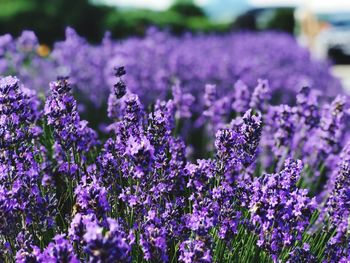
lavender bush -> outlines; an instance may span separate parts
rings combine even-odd
[[[257,88],[249,95],[245,82],[239,81],[232,96],[218,97],[216,87],[208,84],[203,95],[204,107],[201,117],[202,126],[214,137],[208,150],[208,158],[194,160],[191,156],[191,148],[186,145],[177,128],[178,121],[187,117],[185,106],[193,97],[180,95],[182,91],[178,86],[173,89],[173,98],[169,100],[156,100],[149,111],[128,87],[124,67],[116,68],[108,115],[112,124],[108,126],[109,138],[100,142],[95,131],[80,117],[68,77],[60,77],[50,84],[50,93],[43,103],[32,90],[27,89],[16,77],[3,77],[0,82],[0,130],[1,134],[0,205],[1,220],[0,231],[1,260],[7,262],[259,262],[348,262],[349,258],[349,154],[347,126],[348,107],[346,97],[337,97],[330,104],[319,103],[315,91],[305,87],[297,93],[295,105],[270,105],[271,89],[267,81],[259,80]]]
[[[146,105],[155,102],[155,98],[168,99],[173,86],[178,84],[183,94],[189,93],[195,96],[196,103],[190,107],[192,111],[198,113],[203,109],[204,101],[199,95],[204,92],[204,87],[206,83],[215,84],[221,88],[217,96],[224,97],[228,92],[232,92],[234,83],[239,79],[247,85],[250,92],[255,88],[257,79],[269,79],[274,103],[294,101],[295,95],[301,86],[307,85],[319,90],[329,97],[341,93],[340,83],[329,74],[329,64],[312,60],[308,51],[298,46],[295,40],[287,34],[271,32],[259,33],[233,33],[225,35],[187,35],[180,38],[174,37],[167,33],[151,29],[145,38],[132,38],[122,41],[112,41],[107,33],[99,46],[91,45],[82,38],[71,28],[67,28],[65,40],[55,44],[51,53],[47,54],[39,44],[33,32],[25,31],[15,40],[9,35],[0,36],[0,74],[5,75],[13,74],[19,77],[26,86],[38,91],[46,91],[50,81],[58,76],[70,76],[70,81],[75,87],[76,93],[79,99],[98,107],[104,104],[113,84],[113,69],[116,65],[125,67],[129,73],[126,77],[128,88],[139,96],[141,101]]]
[[[143,39],[130,39],[120,43],[113,42],[107,35],[100,46],[92,46],[68,28],[66,41],[56,44],[51,54],[44,58],[33,32],[25,32],[15,41],[8,35],[0,37],[0,74],[17,74],[0,78],[0,262],[323,262],[350,262],[349,224],[350,220],[350,172],[349,111],[348,98],[342,95],[338,82],[328,74],[328,65],[312,61],[306,51],[298,47],[291,37],[276,33],[242,33],[223,36],[187,36],[178,38],[153,30]],[[105,109],[99,120],[109,119],[101,137],[83,117],[92,111],[89,107]]]
[[[15,40],[9,35],[0,36],[0,75],[17,75],[26,87],[38,92],[39,96],[48,95],[49,82],[57,77],[70,77],[70,82],[77,100],[77,110],[91,125],[98,133],[105,133],[111,119],[106,118],[105,111],[108,106],[109,118],[121,114],[122,101],[117,98],[123,94],[124,87],[114,87],[114,68],[123,65],[129,74],[123,77],[123,81],[128,84],[129,91],[137,94],[142,104],[147,108],[153,106],[157,99],[162,100],[173,99],[176,110],[176,131],[180,133],[187,144],[192,147],[195,158],[209,157],[208,150],[212,150],[213,138],[220,125],[229,121],[237,113],[241,115],[250,108],[262,110],[260,102],[269,99],[270,103],[276,105],[283,103],[295,105],[297,91],[304,86],[309,86],[323,94],[321,100],[326,101],[338,94],[342,93],[339,82],[330,75],[328,63],[313,60],[307,50],[299,47],[293,38],[287,34],[272,32],[258,33],[233,33],[225,35],[187,35],[179,38],[151,28],[145,38],[132,38],[119,42],[113,41],[107,33],[100,45],[91,45],[71,28],[67,28],[65,40],[54,45],[52,52],[48,53],[44,46],[40,45],[33,32],[25,31]],[[121,93],[112,93],[113,89],[121,89]],[[207,83],[216,87],[206,88]]]

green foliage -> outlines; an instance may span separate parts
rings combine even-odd
[[[88,0],[77,0],[73,1],[59,0],[43,1],[45,0],[2,0],[0,3],[0,34],[10,33],[16,36],[20,34],[24,29],[34,30],[41,41],[46,43],[51,44],[55,41],[64,37],[64,31],[67,26],[72,26],[81,34],[86,36],[91,41],[98,41],[103,36],[104,16],[113,9],[105,7],[97,7],[90,4]]]
[[[291,8],[281,8],[277,10],[276,11],[270,21],[268,21],[267,28],[270,29],[278,30],[288,32],[292,34],[294,31],[295,24],[294,15],[294,10]]]
[[[88,0],[52,0],[48,1],[42,0],[0,0],[0,34],[10,33],[17,37],[22,31],[27,29],[35,31],[41,42],[51,45],[56,41],[64,39],[64,31],[67,26],[73,27],[78,33],[94,43],[99,42],[106,30],[111,31],[113,38],[123,38],[134,35],[138,36],[142,36],[150,26],[168,30],[176,34],[181,34],[188,31],[195,32],[228,31],[230,24],[218,24],[209,20],[201,9],[189,1],[179,1],[165,11],[159,12],[141,9],[120,9],[99,5],[94,5]]]
[[[113,37],[118,38],[123,38],[132,35],[137,35],[142,36],[151,25],[161,29],[166,29],[175,34],[181,34],[189,31],[192,32],[198,32],[229,31],[229,24],[222,24],[213,22],[206,17],[203,12],[197,7],[185,12],[182,8],[189,5],[187,4],[177,4],[162,12],[158,12],[150,10],[141,9],[121,10],[118,12],[114,12],[110,13],[106,20],[106,28],[111,32]]]
[[[187,17],[205,17],[205,14],[202,9],[191,2],[188,2],[178,1],[170,7],[169,11],[172,11],[182,15],[182,16]]]

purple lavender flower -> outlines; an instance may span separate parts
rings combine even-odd
[[[83,98],[85,100],[91,101],[94,109],[100,107],[106,99],[110,91],[110,87],[114,84],[113,69],[115,65],[107,67],[109,61],[113,55],[111,44],[107,36],[99,47],[90,45],[88,42],[77,34],[74,29],[67,27],[65,33],[66,37],[64,41],[56,42],[50,56],[54,64],[54,68],[50,70],[61,76],[70,76],[70,80],[72,85]],[[112,79],[113,84],[106,81],[109,77]],[[45,83],[49,83],[51,79],[47,78]],[[99,92],[96,92],[96,87],[99,87]]]
[[[69,149],[72,147],[76,147],[78,151],[84,152],[89,150],[89,149],[97,144],[96,138],[96,134],[92,129],[88,128],[85,121],[81,121],[77,111],[76,102],[70,92],[71,88],[67,78],[60,78],[59,80],[50,84],[51,93],[51,97],[49,97],[45,104],[45,115],[47,118],[48,124],[54,128],[54,135],[60,145],[65,149]]]
[[[149,210],[147,213],[146,222],[143,224],[140,236],[140,245],[144,255],[144,259],[148,261],[155,261],[168,262],[169,258],[167,254],[167,230],[161,219],[157,215],[155,210]]]
[[[208,84],[206,85],[205,86],[204,103],[205,106],[209,108],[217,98],[217,90],[215,85],[212,85]]]
[[[121,79],[122,76],[126,74],[125,68],[123,67],[117,67],[119,68],[115,68],[115,76],[119,78],[118,82],[114,85],[114,93],[117,99],[119,99],[123,97],[126,93],[126,85]]]
[[[84,249],[88,256],[88,262],[130,262],[129,253],[131,249],[127,241],[127,237],[119,223],[115,219],[107,218],[107,225],[106,230],[95,221],[88,222],[86,225],[86,232],[84,235],[84,241],[86,244]]]
[[[73,218],[71,221],[70,226],[68,232],[68,238],[74,242],[81,243],[83,239],[83,235],[85,234],[86,230],[86,223],[93,219],[90,219],[94,217],[94,214],[83,215],[79,213],[77,213]],[[89,221],[85,222],[87,217]]]
[[[190,118],[192,115],[191,107],[195,100],[195,98],[192,94],[183,92],[181,86],[180,88],[180,83],[177,82],[172,88],[172,94],[174,99],[174,103],[177,109],[175,116],[177,119],[184,118]]]
[[[304,243],[303,247],[297,247],[290,252],[288,260],[285,262],[289,263],[312,262],[317,262],[317,260],[315,256],[311,253],[310,249],[310,245],[306,243]]]
[[[54,242],[51,242],[45,249],[38,257],[38,261],[41,262],[63,262],[76,263],[80,262],[74,252],[74,249],[72,245],[65,237],[65,235],[56,235],[54,238]]]
[[[260,114],[254,115],[251,110],[248,110],[242,118],[235,119],[231,124],[232,128],[228,128],[217,131],[215,144],[217,151],[217,155],[221,162],[221,169],[223,170],[227,180],[231,181],[243,170],[251,165],[254,161],[256,157],[256,153],[260,140],[262,126]]]
[[[268,251],[276,261],[283,248],[292,246],[296,240],[300,240],[303,232],[309,224],[309,219],[314,209],[313,201],[307,195],[307,190],[303,189],[298,189],[296,186],[297,181],[300,177],[302,166],[301,161],[295,161],[288,159],[285,163],[284,169],[280,173],[269,175],[265,174],[261,177],[254,180],[251,186],[247,186],[251,189],[251,194],[249,206],[249,210],[251,214],[251,222],[255,229],[254,231],[259,235],[259,239],[257,245]]]
[[[194,263],[199,263],[212,262],[212,258],[210,248],[209,250],[205,242],[199,239],[191,239],[183,242],[181,244],[179,249],[180,253],[179,260],[180,262],[189,263],[196,262]]]
[[[107,192],[105,188],[100,186],[99,181],[95,178],[88,178],[84,176],[82,179],[82,184],[78,185],[75,190],[77,211],[82,214],[94,214],[98,218],[105,218],[110,210],[110,207],[107,198]]]
[[[243,81],[239,80],[235,83],[234,88],[234,100],[232,104],[232,108],[235,112],[239,113],[243,113],[248,110],[249,105],[250,93],[248,86],[243,82]]]
[[[17,41],[17,48],[21,50],[21,49],[25,51],[36,51],[36,49],[38,46],[38,40],[33,31],[23,31]]]
[[[342,96],[337,96],[329,106],[323,113],[320,120],[320,129],[319,133],[320,139],[319,147],[321,156],[324,156],[330,153],[339,153],[341,149],[341,144],[340,144],[342,137],[342,131],[345,127],[344,122],[347,112],[346,98]]]
[[[107,106],[108,104],[107,111],[107,117],[113,120],[118,120],[122,114],[122,113],[121,109],[123,105],[121,102],[121,100],[117,99],[117,98],[114,93],[111,93],[108,98],[108,101]]]
[[[294,108],[283,104],[278,106],[273,106],[269,108],[267,115],[265,118],[267,123],[267,127],[264,132],[267,136],[264,138],[265,143],[268,143],[276,157],[280,157],[286,155],[292,148],[292,143],[294,134],[295,134],[297,122],[297,116]],[[267,138],[266,137],[271,137],[273,138]]]
[[[258,79],[258,84],[254,90],[254,92],[252,94],[251,101],[250,99],[249,107],[260,111],[263,112],[266,110],[266,104],[265,106],[266,101],[270,99],[271,97],[271,93],[268,80],[266,80]]]
[[[27,90],[20,88],[19,80],[15,77],[8,76],[0,80],[0,114],[1,112],[0,121],[0,146],[2,149],[6,149],[12,145],[17,145],[21,142],[28,141],[40,135],[40,128],[34,124],[39,117],[38,104],[34,95],[30,95]]]
[[[143,108],[141,104],[138,96],[134,94],[131,94],[126,98],[125,103],[125,112],[123,118],[123,124],[125,125],[126,129],[130,129],[130,132],[134,133],[138,133],[137,129],[139,125],[141,125],[143,120],[142,119],[144,114],[143,112]]]
[[[16,256],[16,262],[23,263],[34,262],[38,262],[41,254],[40,248],[35,246],[36,247],[31,248],[31,251],[26,251],[25,249],[21,249],[17,251]]]
[[[243,253],[242,257],[270,256],[273,260],[308,261],[323,260],[328,262],[346,262],[349,258],[349,145],[340,151],[349,135],[347,131],[347,98],[339,96],[329,105],[317,100],[317,92],[305,87],[297,93],[296,104],[266,105],[270,97],[274,103],[294,101],[290,95],[306,84],[315,85],[329,95],[337,84],[325,73],[329,66],[311,61],[307,52],[296,47],[293,52],[283,49],[284,45],[296,45],[292,38],[272,33],[217,36],[185,36],[178,38],[154,30],[141,39],[134,38],[116,44],[107,35],[100,46],[92,46],[68,28],[66,41],[56,44],[48,59],[41,58],[37,51],[39,44],[33,32],[25,32],[16,40],[7,35],[0,38],[0,72],[17,71],[25,83],[39,87],[54,75],[71,75],[71,82],[61,77],[50,85],[51,90],[42,115],[41,104],[34,91],[24,88],[14,76],[0,79],[0,261],[47,262],[127,262],[140,260],[165,262],[178,259],[183,262],[207,262],[227,260],[243,249],[249,252],[263,250],[255,255]],[[100,150],[98,146],[97,135],[78,114],[79,103],[72,97],[72,86],[79,97],[100,108],[109,92],[108,114],[113,122],[106,130],[111,132]],[[306,232],[315,209],[314,192],[319,202],[325,201],[319,221],[325,220],[323,227],[314,234]],[[205,155],[208,159],[191,159],[187,152],[191,147],[197,151],[194,155]],[[47,72],[39,79],[34,75],[47,64]],[[251,237],[250,242],[237,241],[243,234]],[[311,191],[298,188],[298,184],[310,186]],[[306,245],[300,248],[306,237],[310,242],[311,248]],[[302,162],[290,158],[301,158],[306,165],[304,171]],[[328,178],[327,185],[322,192],[323,183]],[[172,94],[173,100],[162,101]],[[257,88],[251,90],[259,77]],[[114,68],[117,63],[126,66]]]
[[[223,181],[219,186],[214,188],[212,192],[213,202],[217,202],[217,203],[220,208],[218,219],[219,232],[218,233],[219,238],[227,241],[228,243],[233,238],[235,234],[237,234],[238,227],[240,223],[242,218],[242,214],[237,208],[236,204],[232,200],[237,197],[236,193],[237,189],[231,186],[228,182]],[[237,198],[242,198],[242,195]]]
[[[299,92],[296,97],[297,101],[297,105],[298,113],[302,122],[309,126],[310,129],[317,126],[319,122],[320,116],[319,110],[317,104],[317,97],[315,93],[308,87],[303,87]]]
[[[232,114],[232,110],[234,98],[232,92],[221,98],[217,96],[217,90],[215,86],[210,85],[206,85],[206,89],[204,97],[205,105],[206,107],[201,116],[196,122],[196,126],[202,126],[207,120],[207,130],[210,135],[214,134],[219,129],[223,128],[228,121]]]
[[[149,115],[148,119],[149,125],[147,131],[147,135],[150,140],[155,146],[162,147],[171,137],[171,133],[174,128],[174,124],[175,106],[173,101],[163,102],[158,101],[155,106],[154,112]]]
[[[191,196],[190,199],[192,199],[193,203],[192,207],[193,209],[192,213],[186,216],[186,226],[195,234],[200,237],[207,237],[211,229],[217,225],[217,219],[219,212],[219,208],[217,204],[208,198],[203,198],[203,201],[199,198],[195,199],[195,196]]]
[[[3,222],[0,233],[6,236],[16,236],[20,230],[18,226],[22,226],[26,225],[30,226],[35,230],[46,230],[54,225],[54,221],[52,217],[55,213],[55,201],[50,193],[42,193],[39,186],[41,179],[41,164],[37,158],[45,158],[45,152],[40,152],[40,148],[37,141],[41,133],[41,129],[37,126],[37,122],[41,115],[38,109],[38,104],[35,96],[19,85],[19,79],[12,77],[7,77],[0,80],[0,132],[1,136],[0,143],[0,180],[1,184],[0,211]]]
[[[350,214],[349,208],[350,194],[350,183],[349,179],[350,171],[350,167],[349,162],[343,161],[339,172],[334,183],[334,187],[328,200],[327,207],[328,205],[328,213],[330,213],[331,218],[335,225],[338,225],[338,223],[342,222],[342,218],[347,218]]]
[[[333,225],[332,228],[335,228],[335,234],[327,243],[326,249],[324,254],[324,262],[329,262],[333,263],[338,262],[347,262],[349,259],[349,255],[350,243],[348,238],[349,230],[349,221],[348,217],[343,217],[341,222],[338,219],[338,225]]]
[[[126,70],[133,73],[125,78],[131,92],[138,94],[142,102],[147,106],[154,102],[154,98],[165,99],[175,80],[182,83],[182,94],[193,94],[198,103],[190,108],[196,113],[203,111],[203,104],[199,97],[203,92],[206,83],[215,83],[221,88],[217,98],[224,98],[232,89],[232,84],[239,80],[244,81],[251,93],[258,78],[269,79],[272,97],[279,102],[287,103],[293,100],[293,96],[299,87],[308,84],[328,95],[332,96],[342,93],[340,83],[329,72],[329,64],[313,60],[308,52],[299,46],[293,38],[288,35],[272,32],[256,33],[235,33],[224,35],[208,35],[175,37],[166,32],[161,32],[150,29],[144,38],[132,38],[122,41],[112,41],[108,32],[99,45],[91,45],[71,28],[66,28],[66,40],[55,43],[53,50],[48,54],[48,58],[40,53],[39,44],[33,32],[25,31],[17,40],[8,35],[1,36],[0,45],[0,71],[4,74],[15,74],[24,81],[25,85],[43,91],[51,79],[58,75],[71,76],[71,81],[82,100],[92,102],[88,110],[100,109],[103,105],[115,80],[113,72],[116,65],[124,65]],[[121,90],[123,95],[125,85],[120,85]],[[240,112],[245,112],[248,108],[242,108]],[[94,92],[97,86],[100,92]],[[241,101],[245,101],[243,95]]]
[[[350,205],[350,182],[349,178],[350,172],[350,161],[349,148],[350,144],[348,143],[344,148],[341,154],[341,160],[335,178],[331,178],[330,182],[333,187],[329,195],[325,209],[328,214],[331,227],[331,229],[335,229],[336,233],[328,242],[326,252],[326,259],[331,262],[335,262],[345,260],[348,255],[347,251],[350,249],[350,243],[347,237],[349,229]]]
[[[244,115],[240,121],[240,119],[236,120],[233,124],[235,129],[236,127],[238,131],[243,137],[244,141],[242,161],[243,165],[247,167],[252,164],[256,157],[257,151],[259,145],[262,129],[262,124],[261,117],[260,113],[254,114],[253,115],[252,110],[248,110]]]

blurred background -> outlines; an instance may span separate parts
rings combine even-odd
[[[344,0],[321,1],[317,0],[73,0],[0,0],[0,34],[10,33],[14,36],[18,36],[23,30],[27,29],[35,31],[41,43],[50,48],[55,41],[64,39],[65,26],[71,26],[81,35],[93,43],[100,42],[105,32],[110,31],[113,38],[120,39],[132,36],[142,36],[150,26],[167,30],[174,34],[180,35],[187,32],[218,33],[247,30],[253,31],[270,30],[284,31],[294,35],[299,41],[301,45],[308,47],[314,56],[321,59],[329,59],[334,62],[333,73],[341,78],[345,87],[350,88],[350,72],[348,64],[350,64],[350,1]]]

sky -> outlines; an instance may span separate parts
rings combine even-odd
[[[164,10],[166,9],[172,4],[173,0],[100,0],[100,2],[103,2],[109,5],[115,5],[119,6],[130,7],[147,8],[157,10]]]
[[[204,9],[208,15],[216,20],[228,20],[252,6],[258,7],[275,6],[295,6],[307,4],[312,11],[321,12],[327,12],[350,11],[350,0],[279,0],[192,0]],[[126,7],[146,8],[156,10],[166,10],[175,0],[95,0],[96,2],[100,2],[111,5]]]
[[[314,13],[319,14],[325,14],[350,13],[350,0],[248,0],[249,3],[255,6],[261,6],[265,7],[269,5],[275,6],[277,5],[296,6],[308,9]]]

